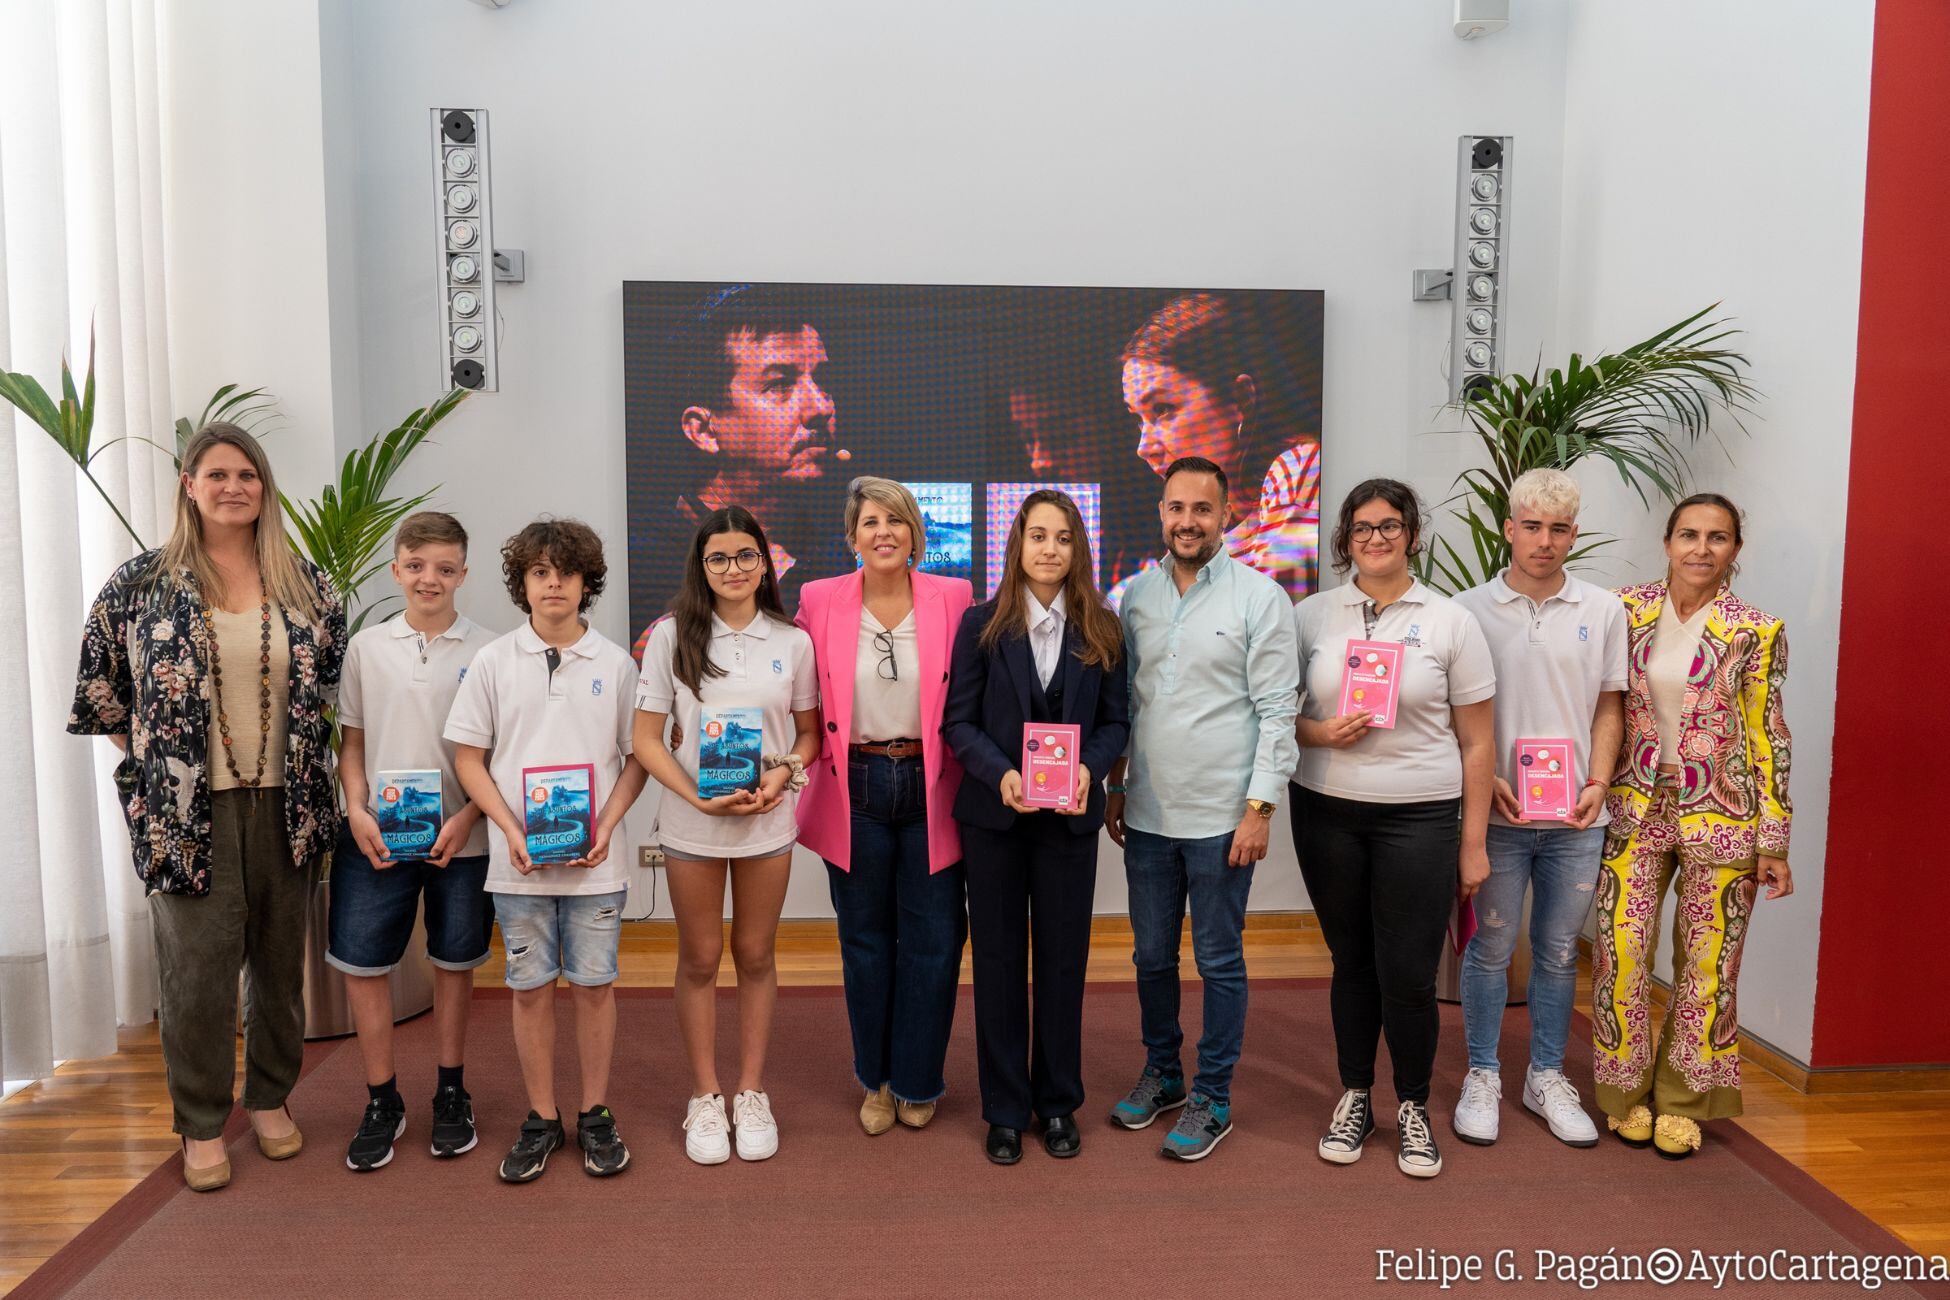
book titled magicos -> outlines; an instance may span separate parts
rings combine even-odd
[[[762,709],[758,707],[707,707],[701,709],[697,785],[699,798],[709,799],[758,788],[763,744]]]
[[[522,776],[524,829],[527,853],[532,864],[543,865],[571,862],[583,856],[592,841],[594,768],[589,764],[523,768]]]
[[[1021,771],[1023,788],[1023,802],[1034,807],[1067,810],[1074,807],[1078,770],[1078,748],[1080,741],[1080,726],[1073,724],[1026,723],[1024,727]]]
[[[374,775],[374,814],[387,852],[396,860],[425,859],[431,854],[442,824],[442,779],[439,770],[378,771]]]

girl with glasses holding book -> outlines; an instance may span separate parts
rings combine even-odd
[[[296,554],[288,542],[268,461],[256,439],[235,424],[211,423],[185,446],[171,537],[118,569],[97,598],[85,626],[70,733],[109,736],[124,754],[114,774],[132,837],[135,867],[149,894],[161,986],[160,1039],[187,1185],[198,1192],[221,1188],[231,1177],[222,1132],[233,1102],[239,968],[248,978],[243,1097],[262,1155],[277,1160],[297,1155],[304,1142],[284,1104],[302,1065],[304,945],[312,887],[339,828],[328,704],[337,689],[347,640],[343,606],[323,571]]]
[[[825,861],[839,929],[856,1076],[866,1092],[859,1119],[868,1135],[884,1133],[897,1122],[917,1129],[928,1124],[946,1087],[943,1071],[966,927],[961,843],[952,808],[962,769],[941,738],[951,645],[973,593],[968,581],[918,572],[917,557],[925,553],[925,522],[913,494],[892,480],[863,476],[848,487],[844,529],[862,567],[853,573],[806,584],[797,619],[817,650],[822,746],[798,809],[801,842]]]
[[[1078,506],[1062,491],[1042,489],[1027,496],[1011,527],[998,595],[964,613],[954,649],[946,714],[946,738],[967,772],[955,804],[968,863],[968,900],[973,945],[977,1049],[988,1159],[1004,1166],[1020,1160],[1022,1132],[1040,1117],[1047,1154],[1063,1159],[1078,1154],[1081,1135],[1072,1116],[1084,1099],[1079,1045],[1099,839],[1106,803],[1102,777],[1123,752],[1128,736],[1128,686],[1120,623],[1096,587],[1090,544]],[[1057,752],[1071,735],[1052,731],[1056,746],[1032,733],[1037,724],[1076,727],[1074,756],[1051,752],[1065,789],[1047,789],[1051,767],[1024,757],[1029,743]],[[1033,1007],[1028,980],[1032,950],[1035,975]]]
[[[733,505],[710,512],[697,528],[671,612],[651,630],[636,698],[634,754],[665,791],[657,820],[679,937],[675,1006],[694,1081],[684,1123],[687,1155],[698,1164],[723,1164],[732,1152],[731,1129],[742,1160],[763,1160],[776,1153],[779,1135],[762,1079],[777,994],[775,943],[798,833],[791,804],[818,752],[818,694],[811,638],[784,614],[765,533],[751,512]],[[737,1087],[728,1113],[716,1070],[716,984],[723,951],[723,906],[727,877],[733,895],[732,954],[738,978],[740,1060]],[[676,720],[676,747],[665,743],[666,726]]]

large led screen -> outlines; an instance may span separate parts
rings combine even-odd
[[[970,578],[982,599],[996,586],[1010,524],[1023,497],[1038,486],[1058,486],[1074,497],[1087,524],[1098,582],[1116,601],[1132,577],[1164,553],[1158,510],[1162,469],[1178,456],[1203,455],[1224,467],[1231,485],[1227,549],[1300,596],[1317,587],[1322,386],[1322,293],[1310,291],[669,282],[625,282],[624,303],[631,621],[640,632],[668,610],[697,521],[714,508],[733,503],[754,511],[767,531],[788,611],[804,582],[854,568],[842,531],[846,485],[855,475],[875,474],[908,484],[922,506],[928,537],[923,569]]]

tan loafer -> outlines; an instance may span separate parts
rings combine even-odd
[[[187,1162],[187,1148],[185,1144],[183,1174],[186,1186],[194,1192],[208,1192],[224,1188],[231,1180],[231,1167],[227,1157],[222,1163],[212,1166],[193,1168]]]
[[[934,1102],[915,1103],[900,1101],[897,1108],[897,1118],[901,1124],[914,1129],[924,1128],[935,1116],[936,1106]]]
[[[261,1153],[267,1158],[275,1161],[288,1159],[298,1154],[303,1149],[304,1143],[303,1133],[294,1125],[293,1130],[288,1136],[273,1139],[265,1137],[261,1132],[255,1133],[257,1145]]]
[[[896,1118],[896,1106],[888,1086],[884,1085],[876,1092],[867,1093],[859,1112],[860,1125],[868,1135],[878,1135],[892,1129]]]

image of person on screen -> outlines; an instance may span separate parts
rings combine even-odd
[[[1277,581],[1292,597],[1308,594],[1317,588],[1320,472],[1317,388],[1308,392],[1278,353],[1278,329],[1234,296],[1204,292],[1177,297],[1152,314],[1129,339],[1121,353],[1123,401],[1139,422],[1138,454],[1157,474],[1182,457],[1201,457],[1220,465],[1237,490],[1224,537],[1226,552]]]
[[[822,384],[821,371],[829,359],[819,330],[800,306],[769,295],[761,286],[736,285],[715,291],[666,340],[670,385],[666,409],[672,433],[673,491],[668,509],[646,523],[652,529],[669,528],[676,541],[656,553],[680,558],[686,539],[713,510],[736,505],[777,523],[769,549],[786,608],[796,605],[798,588],[810,575],[799,566],[805,543],[794,526],[806,513],[804,505],[840,455],[834,399]],[[675,570],[653,590],[650,608],[660,618],[680,576]],[[646,625],[637,641],[639,659],[650,630]]]

